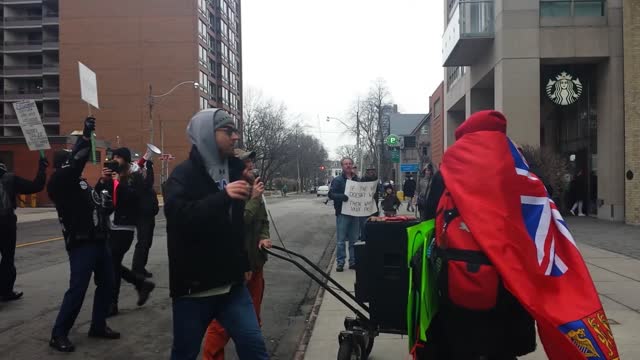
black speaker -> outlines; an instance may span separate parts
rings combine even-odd
[[[369,302],[369,287],[368,276],[366,276],[367,272],[366,270],[360,271],[357,270],[358,268],[367,269],[368,267],[367,261],[366,246],[365,242],[360,241],[354,244],[355,256],[357,260],[356,279],[354,286],[355,292],[355,296],[358,301],[365,302]]]
[[[406,228],[418,224],[417,220],[400,222],[368,222],[365,226],[365,235],[366,241],[364,266],[360,266],[363,257],[358,257],[358,266],[356,274],[356,281],[362,283],[365,289],[365,294],[369,301],[371,320],[378,324],[383,332],[402,334],[407,334],[406,314],[408,290],[409,272],[407,261],[407,237]]]

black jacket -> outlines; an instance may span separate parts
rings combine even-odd
[[[407,179],[404,184],[403,187],[404,196],[408,197],[412,197],[415,195],[416,187],[416,181],[412,179],[411,180]]]
[[[167,181],[165,189],[166,194],[164,210],[167,222],[168,249],[170,281],[170,296],[174,298],[207,290],[229,284],[243,282],[243,273],[250,270],[248,257],[244,247],[244,201],[233,201],[225,191],[221,191],[207,172],[201,157],[196,148],[192,147],[189,159],[177,166]],[[229,182],[239,181],[245,164],[237,158],[229,158]]]
[[[94,193],[86,180],[81,177],[84,168],[89,156],[89,141],[79,138],[72,153],[71,160],[61,168],[57,169],[51,177],[47,186],[48,195],[54,203],[63,229],[63,233],[67,250],[91,242],[107,240],[108,235],[107,217],[111,209],[101,207],[102,199],[98,198],[99,194]]]
[[[2,186],[11,203],[10,205],[11,209],[6,209],[7,213],[2,214],[2,209],[0,209],[0,216],[9,215],[13,215],[13,211],[16,207],[16,196],[19,194],[33,194],[42,191],[45,185],[46,179],[46,168],[42,166],[39,166],[37,174],[34,180],[32,181],[27,180],[12,173],[8,172],[0,176],[0,181],[2,182]]]
[[[332,180],[329,191],[328,196],[329,199],[333,200],[335,212],[336,216],[340,215],[342,210],[342,205],[347,197],[344,193],[345,191],[346,183],[348,179],[342,174]],[[357,176],[354,176],[351,180],[355,181],[359,181]]]
[[[145,168],[141,170],[146,172],[146,177],[144,178],[143,187],[139,196],[140,202],[139,208],[141,217],[153,217],[158,214],[159,210],[159,206],[156,192],[153,188],[154,180],[154,175],[153,162],[149,161],[145,161]]]
[[[115,199],[115,205],[113,221],[114,225],[129,226],[136,226],[138,222],[140,214],[140,196],[145,192],[145,184],[141,174],[136,172],[128,175],[126,179],[119,182]],[[107,190],[109,194],[113,196],[114,181],[110,180],[106,181],[99,180],[95,187],[96,191],[100,192],[103,190]]]

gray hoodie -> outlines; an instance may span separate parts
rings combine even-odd
[[[229,170],[227,158],[221,158],[218,149],[215,136],[215,130],[222,127],[234,124],[233,118],[223,110],[215,108],[209,109],[201,110],[192,117],[187,127],[187,134],[191,142],[197,149],[203,161],[207,171],[210,176],[216,183],[221,191],[229,182]]]

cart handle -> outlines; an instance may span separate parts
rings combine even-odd
[[[346,300],[337,292],[329,286],[323,280],[307,269],[299,262],[293,259],[274,252],[267,249],[263,249],[266,253],[282,260],[292,263],[337,299],[353,312],[360,318],[370,323],[369,317],[365,315]],[[338,287],[341,291],[354,301],[363,309],[367,312],[369,312],[369,307],[357,300],[355,298],[352,294],[309,260],[305,257],[301,255],[279,247],[274,246],[270,249],[273,249],[293,255],[302,259],[320,273],[327,280]]]

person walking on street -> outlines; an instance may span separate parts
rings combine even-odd
[[[103,168],[103,175],[96,186],[96,191],[101,192],[105,190],[112,196],[114,209],[110,223],[110,235],[109,244],[112,257],[114,273],[114,290],[112,294],[112,301],[109,315],[113,316],[119,314],[118,303],[121,282],[121,278],[134,285],[138,294],[137,306],[144,306],[155,286],[154,282],[147,281],[144,275],[133,272],[122,264],[124,256],[131,247],[140,212],[140,196],[145,190],[144,181],[139,173],[130,171],[131,153],[128,148],[117,148],[112,153],[114,165],[117,164],[117,169]]]
[[[356,263],[354,245],[358,240],[360,233],[361,221],[359,217],[351,216],[342,214],[342,204],[349,201],[349,197],[345,193],[345,189],[347,180],[358,181],[358,178],[352,173],[353,160],[349,158],[344,158],[341,160],[342,174],[334,178],[331,184],[328,197],[333,200],[336,218],[336,235],[337,239],[336,268],[336,272],[343,272],[346,258],[346,243],[349,243],[349,269],[355,269]]]
[[[396,194],[394,190],[392,185],[388,183],[384,185],[385,194],[384,192],[384,197],[382,201],[382,205],[384,216],[388,217],[392,217],[397,215],[397,211],[400,207],[401,203]]]
[[[286,197],[287,196],[288,188],[286,183],[284,184],[283,185],[281,189],[282,197]]]
[[[23,292],[15,292],[14,287],[16,279],[15,253],[17,238],[17,218],[15,214],[16,204],[16,196],[19,194],[32,194],[40,192],[44,188],[46,180],[46,170],[48,163],[47,158],[39,158],[37,175],[34,180],[30,181],[9,172],[5,164],[0,162],[0,234],[2,234],[0,241],[0,301],[4,302],[13,301],[19,299],[23,296]]]
[[[155,225],[155,217],[159,211],[159,205],[157,195],[153,187],[154,183],[153,161],[142,158],[139,162],[145,161],[141,170],[144,180],[144,186],[140,195],[140,212],[136,229],[137,237],[137,241],[134,252],[131,271],[143,275],[146,279],[153,276],[146,268],[150,249],[152,245]]]
[[[192,146],[189,158],[175,168],[166,183],[166,196],[164,209],[167,221],[167,234],[169,265],[169,283],[173,314],[173,340],[171,360],[191,360],[197,358],[207,328],[214,318],[220,323],[234,342],[240,360],[266,360],[268,355],[251,297],[245,283],[251,269],[244,242],[244,209],[251,192],[251,185],[241,177],[245,162],[234,157],[234,145],[240,138],[232,116],[221,109],[206,109],[195,114],[189,122],[187,132]]]
[[[413,205],[413,197],[415,196],[416,186],[417,186],[416,182],[410,174],[405,181],[403,185],[403,189],[404,197],[406,198],[407,202],[407,211],[411,212],[415,212],[415,207]]]
[[[65,294],[51,334],[50,347],[62,352],[73,352],[75,347],[68,337],[82,306],[93,273],[96,285],[91,322],[89,333],[90,337],[109,339],[120,339],[120,334],[110,329],[106,322],[113,290],[114,276],[112,261],[107,242],[109,234],[108,215],[113,210],[110,196],[106,193],[96,193],[81,176],[90,154],[90,142],[91,134],[95,129],[95,119],[90,117],[85,120],[83,135],[79,137],[72,151],[61,150],[56,153],[54,164],[56,170],[49,182],[47,188],[49,196],[55,205],[61,225],[70,264],[70,285]]]
[[[255,152],[250,152],[240,149],[235,149],[235,156],[244,162],[245,166],[243,173],[243,179],[253,185],[250,199],[246,202],[244,213],[245,237],[245,248],[248,254],[251,271],[246,285],[250,293],[259,324],[262,325],[260,316],[265,284],[263,272],[264,265],[267,260],[267,254],[261,249],[273,247],[270,239],[269,222],[265,202],[263,201],[264,185],[254,174],[254,166]],[[203,360],[224,360],[224,348],[229,340],[229,336],[219,322],[215,320],[208,326],[203,352]]]

